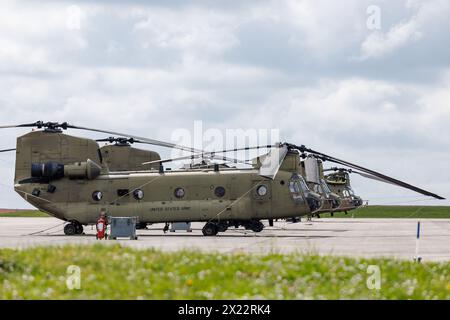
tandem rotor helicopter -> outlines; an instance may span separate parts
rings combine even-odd
[[[267,220],[272,227],[274,219],[296,219],[300,217],[352,210],[363,204],[361,198],[355,195],[350,185],[349,173],[354,173],[383,182],[393,184],[438,199],[443,197],[380,173],[299,145],[289,143],[239,148],[217,151],[205,151],[162,141],[99,129],[77,126],[66,123],[46,122],[39,121],[34,123],[4,126],[0,128],[35,128],[30,132],[17,138],[16,148],[0,150],[0,152],[16,151],[14,190],[33,206],[57,218],[68,222],[63,229],[66,235],[83,234],[83,226],[95,224],[102,209],[106,209],[110,216],[137,216],[141,229],[152,223],[205,222],[202,232],[206,236],[213,236],[225,231],[230,227],[242,227],[260,233],[264,228],[263,220]],[[229,165],[249,162],[223,156],[227,153],[252,149],[264,149],[269,151],[253,160],[250,168],[239,168]],[[132,147],[137,143],[177,149],[190,152],[189,156],[162,160],[158,153]],[[95,140],[64,134],[68,129],[89,131],[114,136],[104,139]],[[201,160],[196,164],[178,170],[165,170],[163,164],[182,159]],[[337,168],[323,169],[323,161],[335,163],[351,169]],[[101,148],[99,142],[109,143]],[[219,159],[223,164],[211,162]]]

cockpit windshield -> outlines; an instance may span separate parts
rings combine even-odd
[[[303,198],[305,194],[309,190],[307,185],[303,178],[303,177],[300,176],[296,174],[294,174],[289,182],[289,188],[292,195],[292,197],[295,203],[299,205],[303,205],[305,202],[304,198]]]
[[[319,184],[314,184],[313,187],[313,191],[320,194],[323,194],[324,192],[321,185]]]
[[[343,191],[343,195],[346,197],[354,198],[355,196],[355,194],[352,188],[348,186],[349,187],[346,187]]]
[[[300,193],[300,189],[298,183],[296,181],[292,180],[291,180],[289,184],[289,186],[291,193]]]
[[[309,188],[302,176],[297,175],[293,175],[291,181],[290,179],[289,187],[291,192],[293,193],[308,192],[309,190]]]
[[[323,178],[322,180],[321,178],[321,186],[324,192],[324,193],[329,194],[331,193],[331,191],[328,185]]]
[[[309,188],[303,177],[299,176],[298,178],[298,182],[301,188],[304,192],[308,192],[309,190]]]

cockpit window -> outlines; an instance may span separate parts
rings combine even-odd
[[[309,192],[310,189],[302,176],[295,174],[293,174],[289,184],[289,187],[292,193],[299,193],[304,192],[302,193]]]
[[[303,197],[304,192],[301,191],[309,190],[308,189],[308,185],[307,187],[306,183],[302,177],[296,174],[293,174],[291,179],[289,182],[289,188],[292,195],[292,197],[294,201],[297,205],[304,205],[305,201]]]
[[[296,181],[290,181],[289,186],[291,193],[299,193],[300,191],[298,184],[297,185]]]
[[[305,192],[309,191],[309,187],[308,186],[303,178],[304,177],[298,177],[298,182],[300,185],[301,189]]]
[[[322,194],[324,193],[324,191],[323,187],[319,184],[314,184],[313,187],[313,191],[317,193]]]
[[[296,174],[294,174],[291,179],[289,185],[290,191],[293,193],[308,192],[309,190],[309,188],[302,176],[300,176]]]
[[[322,188],[324,191],[324,192],[328,194],[332,192],[331,191],[328,185],[323,178],[322,180],[321,178],[321,184]]]

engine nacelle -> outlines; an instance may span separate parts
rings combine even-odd
[[[101,167],[89,158],[86,162],[79,162],[65,165],[54,161],[50,161],[45,163],[32,163],[31,168],[31,176],[34,178],[41,178],[49,180],[57,180],[66,177],[74,179],[85,179],[92,180],[96,178],[100,175],[101,171]]]

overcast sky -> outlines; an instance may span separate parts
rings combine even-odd
[[[281,140],[301,144],[393,176],[450,198],[450,44],[450,2],[446,0],[363,1],[359,0],[228,1],[165,1],[48,1],[16,1],[3,0],[0,4],[0,94],[1,125],[37,121],[67,121],[75,124],[126,132],[169,141],[175,130],[181,128],[192,130],[195,120],[201,120],[205,129],[279,129]],[[411,202],[424,198],[407,190],[354,177],[354,190],[372,203],[450,204],[446,201]],[[0,207],[28,207],[13,191],[14,154],[0,154]],[[15,138],[27,130],[3,130],[0,148],[15,147]]]

